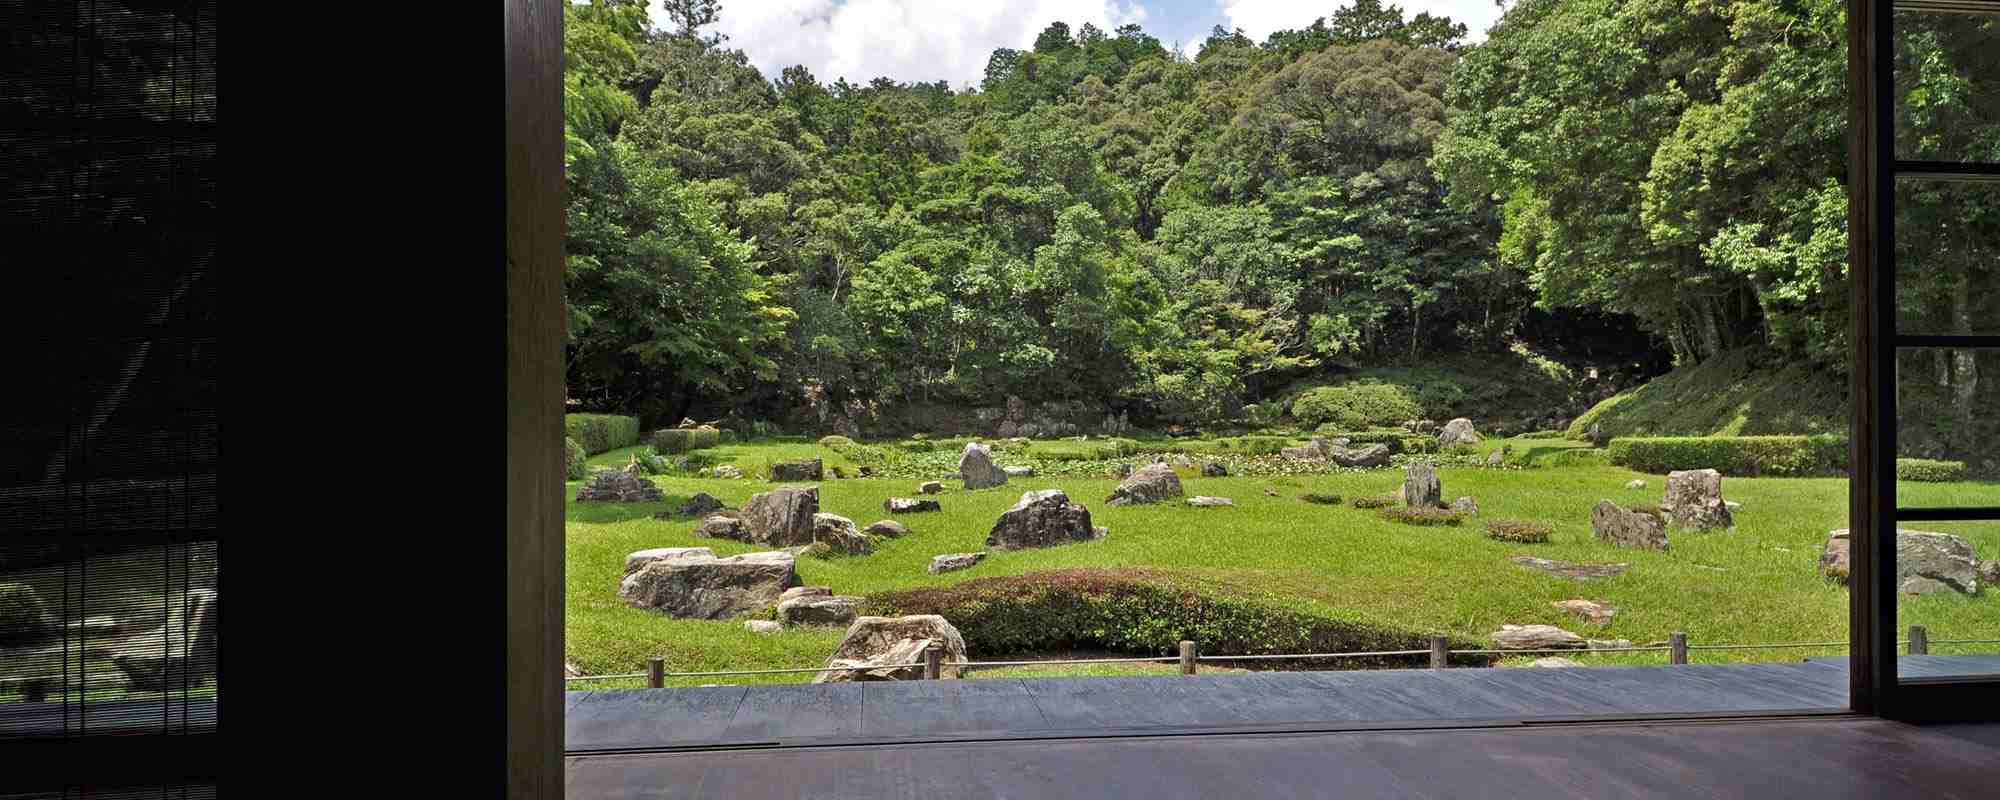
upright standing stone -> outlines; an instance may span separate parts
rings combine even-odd
[[[874,542],[860,531],[851,519],[838,515],[822,512],[813,515],[813,540],[815,544],[823,544],[834,552],[850,555],[867,555],[874,551]]]
[[[1007,474],[993,463],[990,450],[984,445],[978,442],[969,442],[962,452],[958,467],[961,478],[966,489],[978,489],[1004,485],[1008,482]]]
[[[741,511],[741,518],[752,542],[779,547],[809,545],[813,543],[813,516],[819,512],[818,486],[805,487],[783,487],[752,496]]]
[[[1441,482],[1432,464],[1426,461],[1417,461],[1409,464],[1406,469],[1406,478],[1403,484],[1402,495],[1405,504],[1412,507],[1441,507],[1445,505],[1442,497]]]
[[[1592,527],[1597,538],[1615,546],[1668,551],[1668,539],[1664,524],[1660,517],[1651,513],[1633,511],[1608,500],[1601,500],[1592,512]]]
[[[1721,494],[1722,476],[1714,468],[1688,471],[1673,471],[1668,474],[1665,495],[1660,507],[1669,515],[1669,522],[1675,527],[1707,530],[1733,527],[1733,516]]]

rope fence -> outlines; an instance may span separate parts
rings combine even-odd
[[[1429,656],[1431,669],[1445,669],[1452,655],[1485,655],[1518,656],[1547,654],[1578,655],[1668,651],[1670,665],[1688,665],[1691,651],[1713,651],[1805,648],[1848,648],[1849,642],[1797,642],[1750,644],[1690,644],[1684,632],[1673,632],[1666,644],[1604,648],[1451,649],[1445,636],[1431,636],[1429,649],[1283,654],[1201,655],[1195,642],[1181,641],[1178,656],[1077,659],[984,661],[953,662],[952,666],[961,670],[997,667],[1102,664],[1179,663],[1181,675],[1195,675],[1200,662],[1220,662]],[[650,688],[663,688],[666,678],[815,673],[923,668],[925,679],[939,679],[944,666],[942,645],[934,644],[924,652],[924,661],[913,663],[689,672],[666,672],[663,658],[649,658],[647,672],[622,674],[566,677],[566,682],[646,678]],[[1926,655],[1934,645],[1979,645],[2000,644],[2000,639],[1930,640],[1926,626],[1914,625],[1909,627],[1909,638],[1896,642],[1911,655]]]

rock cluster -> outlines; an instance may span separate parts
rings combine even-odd
[[[578,490],[575,502],[663,502],[666,496],[657,486],[633,472],[618,470],[598,470],[590,482]]]

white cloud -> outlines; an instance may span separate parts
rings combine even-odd
[[[1314,3],[1300,3],[1295,0],[1221,0],[1222,11],[1227,20],[1226,27],[1242,29],[1247,37],[1258,42],[1277,30],[1304,28],[1320,17],[1328,16],[1333,8],[1351,4],[1347,1],[1324,5]],[[1392,0],[1383,4],[1401,7],[1407,20],[1421,13],[1445,16],[1467,25],[1469,42],[1483,41],[1486,31],[1502,15],[1503,9],[1491,0]]]
[[[844,76],[851,83],[863,83],[883,75],[905,82],[948,80],[953,88],[979,83],[992,50],[1004,47],[1027,49],[1039,32],[1053,21],[1067,22],[1073,31],[1088,22],[1109,33],[1119,25],[1144,21],[1147,13],[1132,0],[1030,0],[1018,3],[953,3],[934,0],[755,0],[724,4],[717,29],[730,37],[725,46],[741,49],[767,78],[775,78],[784,67],[803,63],[825,84]],[[662,5],[656,2],[651,11],[656,26],[671,27]]]

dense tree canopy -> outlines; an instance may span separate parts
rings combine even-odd
[[[878,79],[826,83],[800,65],[767,77],[707,28],[726,10],[712,0],[671,2],[672,29],[648,30],[638,0],[596,0],[570,7],[565,34],[571,197],[571,391],[593,403],[671,416],[693,408],[757,415],[796,406],[803,391],[846,403],[987,403],[1007,392],[1035,400],[1084,399],[1177,421],[1225,416],[1317,371],[1505,348],[1568,309],[1626,315],[1684,362],[1752,344],[1840,365],[1845,315],[1844,32],[1841,0],[1664,3],[1639,0],[1519,0],[1480,45],[1466,45],[1464,24],[1362,0],[1260,42],[1219,27],[1189,60],[1132,24],[1110,31],[1052,23],[1025,49],[994,50],[977,89]],[[1967,76],[1994,67],[1990,20],[1908,26],[1899,135],[1916,158],[2000,158],[1997,90]],[[1952,205],[1994,218],[1995,197],[1913,193],[1911,238],[1941,267],[1904,286],[1910,302],[1975,315],[1984,249],[1949,241],[1951,224],[1921,225]]]

